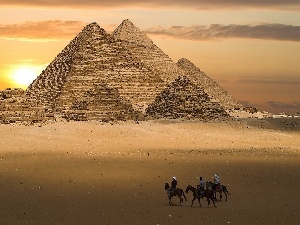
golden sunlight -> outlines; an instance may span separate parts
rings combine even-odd
[[[19,86],[26,87],[30,84],[31,84],[34,79],[39,75],[40,71],[40,69],[32,66],[27,66],[23,65],[25,66],[18,66],[12,73],[11,79]]]

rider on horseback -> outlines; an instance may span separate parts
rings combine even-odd
[[[214,183],[213,187],[212,187],[215,192],[219,187],[220,183],[220,176],[219,178],[218,173],[215,173],[214,178]]]
[[[198,192],[198,196],[202,197],[204,193],[205,185],[205,183],[203,179],[202,178],[201,176],[200,178],[199,185],[197,185]]]
[[[166,191],[168,192],[168,196],[171,197],[172,192],[176,189],[177,184],[177,180],[176,177],[174,177],[172,178],[171,187]]]

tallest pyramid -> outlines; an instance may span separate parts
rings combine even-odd
[[[209,114],[215,115],[208,118],[226,117],[228,113],[224,112],[233,107],[232,100],[228,97],[223,100],[226,93],[218,85],[199,73],[199,69],[184,59],[175,64],[169,56],[156,46],[148,36],[142,32],[130,20],[124,20],[113,33],[109,34],[96,23],[89,24],[65,47],[27,89],[24,102],[32,108],[37,108],[46,112],[51,112],[54,117],[62,117],[77,120],[108,120],[119,119],[123,120],[141,118],[146,116],[174,118],[186,117],[191,118],[205,118]],[[181,84],[185,88],[179,88]]]
[[[183,75],[183,70],[177,66],[167,54],[166,54],[158,47],[152,42],[152,40],[130,21],[127,19],[122,22],[115,30],[112,34],[115,39],[121,39],[126,47],[130,52],[141,60],[147,68],[151,70],[155,73],[159,75],[166,84],[171,82],[175,80],[179,75]]]

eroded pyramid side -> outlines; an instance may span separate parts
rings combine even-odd
[[[183,69],[185,73],[186,76],[193,82],[203,88],[205,92],[222,105],[226,110],[226,111],[230,112],[236,108],[242,108],[242,105],[235,100],[233,96],[232,96],[225,90],[212,79],[209,77],[202,71],[192,63],[188,60],[184,58],[178,60],[177,65]]]
[[[47,112],[41,107],[35,107],[28,104],[25,97],[25,91],[19,88],[8,88],[0,92],[0,123],[23,123],[27,124],[33,121],[43,121],[47,119],[53,119],[53,115],[51,113]]]
[[[105,38],[108,34],[96,23],[91,23],[84,28],[56,57],[47,67],[29,86],[26,91],[27,98],[31,103],[39,105],[51,109],[55,108],[57,100],[64,90],[64,85],[67,80],[69,75],[74,69],[74,62],[82,57],[82,49],[88,46],[89,37],[94,34],[101,37],[101,39]]]
[[[64,110],[63,117],[68,120],[82,121],[91,120],[109,121],[116,120],[122,120],[135,119],[139,116],[134,110],[131,103],[127,100],[123,99],[120,95],[118,90],[113,88],[109,88],[107,84],[103,83],[104,84],[94,84],[94,87],[86,92],[83,98],[78,98],[72,102],[70,109]]]
[[[170,83],[162,93],[158,95],[154,102],[146,109],[146,115],[151,118],[158,119],[162,118],[173,119],[197,119],[205,121],[214,120],[221,120],[228,117],[228,115],[222,106],[218,102],[214,102],[206,92],[200,87],[191,82],[187,77],[178,77],[174,82]]]

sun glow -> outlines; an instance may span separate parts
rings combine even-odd
[[[16,84],[17,85],[22,87],[27,88],[28,85],[32,83],[32,82],[39,74],[39,68],[38,68],[31,66],[19,66],[19,67],[15,69],[12,73],[12,79]]]

